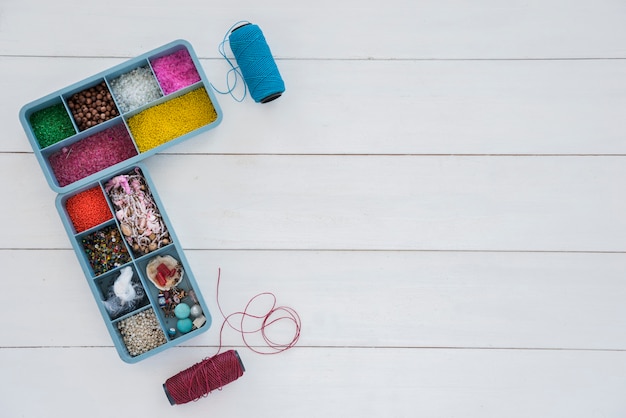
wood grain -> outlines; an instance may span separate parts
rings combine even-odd
[[[227,3],[111,0],[105,4],[74,1],[6,0],[0,3],[0,177],[2,227],[0,250],[4,286],[0,315],[0,415],[10,417],[262,416],[285,417],[612,417],[625,417],[626,326],[626,199],[623,192],[626,168],[626,3],[614,0],[514,0],[506,2],[445,0],[287,3],[279,1]],[[288,88],[282,98],[266,105],[217,96],[224,113],[223,124],[145,162],[214,319],[209,332],[137,364],[129,365],[119,359],[54,206],[56,196],[47,184],[20,125],[17,114],[22,105],[180,37],[192,43],[210,81],[223,89],[228,66],[216,49],[229,27],[244,18],[262,27]],[[239,334],[225,330],[222,343],[238,349],[247,370],[242,378],[197,403],[171,408],[160,386],[168,377],[215,353],[220,339],[215,280],[222,269],[221,304],[226,312],[235,312],[258,292],[275,292],[279,304],[295,308],[302,317],[302,335],[297,348],[277,356],[259,356],[246,349]],[[270,330],[277,339],[288,339],[292,328],[281,327]]]

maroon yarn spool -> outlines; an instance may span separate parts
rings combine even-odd
[[[230,350],[225,352],[203,360],[167,379],[163,386],[164,390],[171,405],[183,404],[194,401],[206,396],[214,390],[221,390],[223,386],[236,380],[243,375],[245,369],[241,360],[238,354],[235,350]]]

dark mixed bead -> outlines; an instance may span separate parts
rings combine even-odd
[[[116,226],[112,225],[96,231],[86,236],[82,239],[82,243],[86,256],[96,276],[110,270],[128,263],[131,259],[120,233]]]

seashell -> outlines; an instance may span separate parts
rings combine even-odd
[[[173,257],[169,255],[162,256],[158,255],[149,261],[146,267],[146,275],[151,282],[160,290],[167,291],[181,282],[184,276],[184,272],[180,263]],[[174,275],[166,278],[166,285],[160,285],[156,279],[157,269],[161,263],[165,264],[170,269],[175,269],[176,271]]]

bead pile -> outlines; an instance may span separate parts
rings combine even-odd
[[[174,316],[174,310],[177,305],[181,303],[182,299],[188,296],[184,289],[181,289],[177,287],[172,287],[170,290],[160,291],[158,295],[158,301],[159,305],[162,310],[164,315],[166,318]]]
[[[147,109],[129,118],[128,125],[133,137],[140,152],[145,152],[186,134],[201,127],[209,124],[217,119],[217,114],[207,93],[204,88],[199,88],[181,96]]]
[[[105,197],[100,187],[97,186],[90,189],[86,190],[68,198],[65,205],[68,216],[73,225],[76,232],[79,233],[107,221],[112,218],[112,215]]]
[[[145,179],[139,169],[134,169],[130,174],[117,176],[108,181],[105,186],[105,191],[108,195],[115,209],[115,215],[120,224],[121,231],[135,254],[141,256],[171,243],[171,238]]]
[[[187,49],[181,49],[172,54],[154,59],[151,63],[152,67],[161,87],[166,95],[179,90],[192,84],[200,81],[200,77],[193,61]]]
[[[108,226],[87,235],[82,240],[83,248],[89,262],[96,276],[127,263],[130,261],[130,256],[122,239],[119,230],[114,226]]]
[[[130,355],[134,357],[156,348],[161,345],[165,344],[167,341],[164,333],[160,326],[153,309],[151,308],[138,313],[121,321],[117,325],[118,329],[127,348]]]
[[[111,81],[111,89],[113,94],[122,113],[135,109],[147,103],[160,98],[162,94],[158,84],[150,69],[146,66],[135,69],[116,78]]]
[[[124,125],[120,123],[85,138],[50,155],[48,161],[57,181],[60,186],[65,186],[137,155],[137,151],[131,138]]]
[[[63,104],[59,104],[48,107],[35,112],[30,116],[29,121],[34,134],[41,148],[47,147],[73,135],[76,133],[71,120]]]
[[[75,94],[68,98],[68,106],[80,131],[82,131],[119,115],[118,110],[108,89],[107,84],[103,81],[97,85],[86,89]]]
[[[175,317],[177,319],[176,328],[171,328],[167,331],[170,337],[175,337],[177,331],[184,335],[193,329],[202,327],[206,323],[206,319],[200,306],[193,290],[187,292],[177,287],[172,287],[170,290],[162,291],[158,293],[158,302],[165,318]],[[193,304],[191,305],[184,301],[184,299]]]

